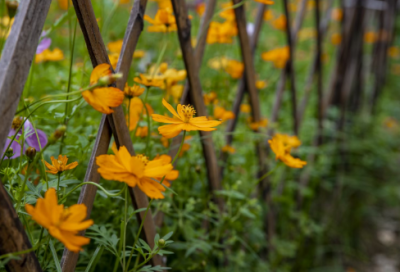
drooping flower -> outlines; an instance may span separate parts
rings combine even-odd
[[[92,106],[96,110],[102,113],[107,114],[113,113],[115,111],[111,108],[117,107],[122,104],[124,97],[124,93],[117,88],[113,87],[97,87],[92,90],[88,90],[81,93],[86,102]],[[91,74],[90,79],[90,84],[93,85],[97,84],[100,79],[106,77],[110,77],[112,73],[109,64],[104,63],[95,67]]]
[[[290,56],[289,46],[285,46],[285,47],[278,48],[262,53],[262,55],[261,56],[263,60],[273,62],[273,63],[275,67],[280,69],[284,68]]]
[[[178,104],[177,109],[178,113],[174,110],[172,106],[163,98],[162,102],[165,107],[173,114],[173,118],[155,114],[152,115],[153,120],[158,122],[167,123],[170,125],[159,126],[158,130],[160,134],[167,138],[172,138],[178,135],[182,130],[189,131],[211,131],[216,130],[216,126],[222,123],[219,121],[212,121],[208,120],[206,116],[198,117],[194,117],[195,113],[196,113],[193,107],[189,105],[184,105]]]
[[[135,77],[134,80],[135,82],[143,85],[147,87],[163,87],[164,83],[163,82],[164,77],[150,75],[140,74],[139,77]]]
[[[116,41],[111,42],[110,41],[107,45],[108,50],[112,53],[115,53],[120,54],[121,50],[122,50],[123,40],[121,39]]]
[[[158,199],[163,199],[164,197],[162,193],[166,190],[159,182],[153,179],[160,179],[170,173],[173,169],[173,165],[157,159],[150,161],[146,156],[142,155],[131,156],[125,146],[121,146],[119,150],[115,150],[115,155],[101,155],[96,158],[96,163],[99,167],[98,171],[105,180],[113,180],[123,182],[132,187],[138,186],[148,197]]]
[[[149,15],[144,15],[144,20],[145,20],[153,25],[148,27],[148,31],[151,32],[169,32],[176,31],[177,29],[176,21],[171,9],[167,8],[162,9],[161,7],[157,12],[153,20]]]
[[[216,92],[212,91],[209,93],[204,93],[203,95],[203,99],[206,106],[213,103],[217,100],[217,96]]]
[[[67,170],[70,170],[75,168],[78,166],[78,162],[75,162],[68,164],[67,165],[68,159],[66,155],[65,156],[59,155],[57,160],[53,157],[55,156],[51,156],[51,160],[52,164],[47,163],[49,162],[44,161],[44,162],[46,166],[49,170],[45,171],[47,172],[55,175],[63,172]]]
[[[35,63],[38,63],[48,61],[60,61],[64,59],[64,55],[61,49],[57,48],[56,48],[52,51],[48,49],[43,50],[43,51],[35,56]]]
[[[222,107],[218,106],[217,105],[214,109],[214,118],[218,119],[222,121],[227,121],[225,120],[233,119],[235,118],[235,114],[231,111],[229,111]]]
[[[272,150],[276,156],[276,160],[280,160],[288,166],[292,168],[302,168],[308,163],[306,162],[294,157],[290,154],[292,148],[298,147],[301,143],[296,136],[287,136],[289,135],[276,134],[272,139],[268,141]]]
[[[179,176],[179,171],[177,170],[172,170],[167,174],[166,174],[164,179],[163,181],[163,185],[170,187],[170,181],[172,181],[176,180]],[[171,164],[172,158],[168,155],[162,155],[158,156],[158,154],[153,160],[153,161],[160,160],[162,164],[162,165],[166,165]],[[161,181],[161,178],[156,179],[160,181]]]
[[[50,234],[64,244],[67,249],[76,253],[83,250],[81,246],[89,244],[90,240],[91,239],[78,235],[79,231],[84,230],[94,224],[93,220],[85,220],[87,216],[87,207],[83,204],[75,204],[68,208],[64,208],[63,204],[58,204],[57,194],[55,188],[50,188],[45,194],[45,198],[39,198],[36,203],[35,207],[29,204],[25,204],[26,212],[31,215],[33,220],[48,230]]]
[[[116,69],[118,62],[119,58],[119,54],[117,53],[112,53],[108,55],[110,62],[110,63],[114,70]]]
[[[143,106],[143,103],[141,99],[137,97],[133,97],[130,101],[129,116],[127,114],[125,117],[129,130],[132,131],[136,128],[138,123],[140,119],[141,114],[146,117],[148,111],[150,115],[154,113],[154,111],[151,106],[147,103],[146,104],[147,112],[146,110]],[[129,107],[129,102],[126,102],[126,106]],[[128,121],[130,122],[128,125]]]
[[[130,99],[134,97],[137,97],[141,95],[145,90],[144,88],[139,86],[139,85],[128,86],[127,82],[125,85],[124,92],[125,96]]]
[[[25,153],[26,146],[34,147],[39,152],[48,143],[48,139],[46,135],[42,130],[38,129],[35,130],[32,124],[29,120],[26,120],[23,126],[24,139],[23,148],[22,152]],[[4,157],[8,159],[13,159],[19,157],[21,154],[21,144],[18,142],[22,134],[22,130],[18,131],[17,135],[14,141],[10,144],[11,140],[9,137],[13,137],[18,129],[21,125],[24,120],[22,117],[15,117],[13,120],[12,126],[9,132],[3,151],[2,157],[5,151],[6,153],[6,149],[9,145],[13,150],[13,154],[10,158]]]

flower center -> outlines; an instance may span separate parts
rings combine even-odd
[[[57,161],[59,165],[59,169],[58,170],[59,172],[63,172],[64,170],[63,162],[61,160],[57,160]]]
[[[138,154],[137,156],[136,154],[136,158],[140,159],[143,163],[145,166],[146,166],[149,161],[148,157],[142,154]]]
[[[193,107],[194,106],[188,105],[182,105],[182,110],[184,117],[183,115],[184,119],[184,122],[188,123],[193,117],[194,116],[196,112]]]

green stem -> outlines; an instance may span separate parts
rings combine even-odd
[[[185,140],[186,132],[187,131],[184,131],[180,145],[178,151],[175,156],[171,163],[173,165],[174,163],[177,159],[181,151]]]
[[[102,190],[107,196],[111,197],[115,197],[121,195],[124,191],[124,189],[119,192],[114,194],[109,192],[100,185],[94,182],[88,181],[86,182],[82,182],[84,183],[79,184],[76,186],[59,200],[59,203],[61,203],[66,200],[69,195],[80,187],[86,184],[90,184],[95,186]]]
[[[266,173],[257,180],[255,184],[256,185],[264,179],[273,173],[281,164],[279,163],[277,163],[273,169]]]
[[[24,195],[24,191],[29,175],[29,174],[31,167],[31,163],[28,162],[27,171],[26,171],[24,180],[20,191],[19,196],[17,201],[16,210],[18,212],[22,199],[23,195]]]
[[[125,184],[125,201],[124,218],[123,233],[123,237],[120,238],[123,239],[123,267],[125,267],[126,259],[125,253],[126,245],[126,234],[127,220],[128,202],[128,193],[127,184]],[[122,237],[122,234],[121,235]]]
[[[58,175],[57,186],[57,199],[59,196],[59,189],[61,174],[61,172],[57,172],[59,173],[56,175]]]

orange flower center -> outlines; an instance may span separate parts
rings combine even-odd
[[[136,158],[140,159],[143,163],[145,166],[146,166],[149,161],[148,157],[142,154],[138,154],[137,156],[136,154]]]
[[[57,160],[57,161],[59,165],[59,169],[58,170],[59,172],[63,172],[64,170],[64,166],[62,161],[61,160]]]
[[[185,122],[187,123],[192,119],[196,112],[193,107],[194,106],[188,105],[182,105],[182,109],[184,121]]]

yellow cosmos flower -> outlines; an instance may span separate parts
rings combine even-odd
[[[128,118],[128,115],[125,116],[126,122],[129,129],[131,131],[135,129],[140,119],[140,115],[146,116],[147,114],[146,110],[143,106],[143,103],[141,99],[137,97],[133,97],[130,101],[130,107],[129,111],[130,117]],[[148,113],[153,115],[154,111],[151,106],[147,103],[146,102],[146,106]],[[126,105],[128,108],[129,104],[129,101],[126,101]],[[130,124],[128,124],[128,120],[130,121]]]
[[[135,50],[134,55],[133,53],[133,58],[139,59],[137,58],[142,58],[145,56],[146,52],[143,50]]]
[[[177,29],[176,21],[171,9],[167,8],[169,9],[159,9],[153,19],[147,15],[144,16],[144,20],[145,20],[153,25],[147,28],[149,32],[169,32],[176,31]]]
[[[257,80],[255,86],[256,84],[256,88],[260,90],[260,89],[264,89],[267,85],[267,82],[263,80]]]
[[[253,1],[258,2],[266,5],[270,5],[274,4],[274,1],[270,0],[255,0]]]
[[[212,131],[217,129],[213,127],[215,127],[222,123],[219,121],[212,121],[208,120],[206,116],[198,117],[193,117],[196,113],[193,107],[189,105],[184,105],[178,104],[177,108],[178,114],[174,109],[164,98],[161,103],[173,114],[173,118],[155,114],[152,115],[153,120],[158,122],[167,123],[170,125],[165,125],[158,128],[160,134],[167,138],[172,138],[178,135],[182,130],[189,131]]]
[[[64,171],[73,169],[78,166],[78,162],[74,162],[67,165],[68,160],[67,156],[65,156],[59,155],[57,160],[53,157],[55,156],[51,156],[51,160],[52,164],[47,163],[49,162],[44,161],[44,162],[46,166],[49,170],[45,171],[47,172],[55,175]]]
[[[234,5],[230,2],[226,3],[221,4],[223,10],[219,13],[220,17],[225,19],[229,21],[235,21],[235,14],[233,6]]]
[[[35,59],[35,63],[37,63],[49,61],[60,61],[64,59],[64,55],[62,51],[58,48],[56,48],[52,51],[46,48],[42,53],[38,54],[36,54]]]
[[[390,47],[389,47],[387,52],[390,57],[393,58],[398,58],[400,55],[400,48],[396,46],[392,46]]]
[[[229,111],[223,108],[223,107],[218,106],[214,108],[214,118],[218,119],[222,121],[227,121],[225,120],[233,119],[235,118],[235,114],[231,111]]]
[[[251,106],[248,104],[241,104],[240,109],[241,112],[246,113],[250,113],[251,111]]]
[[[160,179],[168,174],[174,169],[171,163],[165,163],[165,161],[157,159],[150,161],[146,156],[142,155],[131,156],[125,146],[121,146],[119,150],[116,150],[115,155],[101,155],[96,158],[96,163],[99,167],[98,171],[105,180],[113,180],[123,182],[132,187],[138,186],[148,197],[156,199],[163,199],[164,197],[162,193],[166,190],[159,182],[153,179]]]
[[[145,90],[144,88],[139,86],[139,85],[128,86],[127,82],[124,89],[124,93],[126,97],[131,98],[140,96],[144,91]]]
[[[137,128],[135,136],[138,137],[142,138],[147,137],[148,133],[148,127],[146,126],[144,127],[139,127]]]
[[[334,8],[331,13],[331,19],[337,21],[342,21],[343,17],[343,13],[342,9],[338,8]]]
[[[233,79],[237,79],[241,78],[244,70],[244,64],[241,62],[234,60],[229,60],[225,68],[225,70]]]
[[[282,15],[279,16],[279,17],[272,22],[273,27],[279,30],[284,31],[286,30],[286,26],[287,22],[286,16]]]
[[[267,127],[268,123],[268,119],[263,118],[263,119],[257,122],[253,122],[251,121],[249,125],[250,128],[254,131],[256,131],[260,129],[260,128],[264,128]]]
[[[342,38],[341,34],[337,33],[333,33],[335,34],[332,34],[331,39],[331,43],[334,45],[338,45],[342,42]]]
[[[273,63],[275,67],[280,69],[284,68],[290,56],[289,46],[285,46],[285,47],[278,48],[262,53],[262,55],[261,56],[263,60],[273,62]]]
[[[286,164],[288,166],[292,168],[302,168],[308,163],[297,158],[294,158],[290,153],[292,148],[298,147],[301,143],[296,136],[291,136],[279,134],[276,134],[272,139],[268,141],[272,150],[275,154],[276,156],[276,160],[280,160]]]
[[[162,136],[160,140],[162,145],[166,148],[170,147],[169,146],[169,139],[165,137]]]
[[[78,235],[79,231],[84,230],[94,224],[93,220],[85,220],[87,216],[87,207],[83,204],[76,204],[64,209],[64,204],[59,205],[55,188],[50,188],[45,194],[45,198],[39,198],[36,203],[35,207],[25,203],[25,208],[28,214],[31,215],[33,220],[48,230],[50,234],[64,244],[67,249],[76,253],[83,250],[82,246],[90,243],[90,239]]]
[[[205,105],[207,105],[211,104],[217,100],[217,96],[216,92],[212,91],[209,93],[205,93],[203,94],[203,98]]]
[[[236,24],[234,21],[226,21],[222,23],[216,22],[211,22],[209,28],[207,36],[207,43],[210,44],[218,43],[223,44],[232,43],[233,41],[233,37],[237,35],[238,32]]]
[[[223,151],[221,152],[233,154],[236,152],[235,148],[233,148],[233,147],[229,145],[225,145],[221,150]]]
[[[364,33],[364,41],[367,43],[374,43],[376,42],[378,38],[378,34],[372,31],[367,31],[369,32]]]
[[[123,40],[121,39],[113,42],[109,42],[107,45],[108,50],[112,53],[115,53],[120,54],[121,50],[122,50]]]
[[[204,14],[206,6],[204,2],[202,3],[200,3],[196,5],[196,13],[200,16],[202,16]]]
[[[124,93],[120,90],[114,87],[99,87],[92,90],[88,90],[81,93],[86,102],[92,106],[96,110],[102,113],[107,114],[113,113],[115,111],[111,108],[117,107],[122,104],[124,97]],[[100,78],[110,76],[112,73],[109,64],[100,64],[94,68],[90,77],[90,84],[93,85],[97,84]]]
[[[263,18],[265,21],[269,21],[274,19],[274,16],[272,10],[268,9],[268,10],[264,12]]]
[[[140,74],[139,77],[135,77],[134,80],[135,82],[143,85],[147,87],[162,87],[164,86],[163,77]]]
[[[110,63],[114,70],[116,69],[118,63],[119,57],[119,53],[112,53],[108,55],[110,62]]]
[[[71,0],[70,0],[58,0],[59,7],[64,10],[68,10],[68,4],[71,8],[73,5]]]

